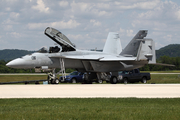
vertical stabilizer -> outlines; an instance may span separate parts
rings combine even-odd
[[[137,55],[137,60],[139,61],[146,60],[150,61],[147,63],[151,64],[152,63],[156,63],[156,57],[155,48],[155,44],[153,40],[151,39],[145,39],[141,41],[139,49]]]
[[[124,49],[121,53],[121,55],[126,56],[130,56],[137,57],[137,54],[139,47],[140,44],[142,39],[144,39],[144,37],[146,37],[148,31],[146,30],[140,30],[130,42]]]
[[[115,54],[118,55],[122,52],[122,48],[120,39],[119,34],[114,32],[110,32],[108,35],[106,42],[104,47],[103,52],[111,54]]]
[[[147,32],[147,30],[140,30],[130,42],[121,53],[122,56],[137,57],[136,60],[139,61],[148,61],[149,64],[156,63],[155,44],[154,41],[151,39],[145,39],[144,37],[148,36],[147,35],[148,30]]]

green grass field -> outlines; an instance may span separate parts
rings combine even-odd
[[[0,82],[10,82],[21,81],[36,80],[42,80],[47,79],[47,75],[0,75]]]
[[[146,72],[153,73],[179,73],[180,75],[180,70],[170,70],[168,71],[140,71],[143,73],[148,73]]]
[[[160,84],[165,83],[180,83],[180,74],[151,74],[151,80],[150,80],[146,83],[156,83]]]
[[[118,120],[157,120],[180,120],[180,98],[164,99],[155,99],[133,98],[83,98],[77,98],[55,99],[50,99],[0,99],[0,119],[5,120],[47,120],[62,120],[60,119],[69,120],[78,120],[93,119],[97,120],[101,119]]]

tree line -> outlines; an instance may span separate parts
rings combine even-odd
[[[157,63],[171,64],[175,65],[175,67],[171,67],[156,65],[145,65],[145,66],[139,69],[142,71],[161,71],[176,70],[180,70],[180,57],[173,57],[165,56],[161,56],[158,60],[157,58]],[[35,70],[33,69],[16,69],[7,67],[6,64],[9,63],[4,60],[0,60],[0,73],[35,73]],[[66,69],[66,72],[69,73],[76,70],[72,69]],[[57,71],[60,69],[55,70]]]

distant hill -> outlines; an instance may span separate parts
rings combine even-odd
[[[16,49],[3,49],[5,50],[0,50],[0,60],[4,60],[7,61],[17,58],[21,57],[28,54],[34,53],[35,51],[20,50]]]
[[[178,57],[180,57],[180,44],[170,44],[170,45],[163,47],[158,50],[156,50],[156,57],[157,59],[161,56]]]

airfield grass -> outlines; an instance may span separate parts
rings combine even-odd
[[[147,81],[147,83],[152,83],[163,84],[174,83],[172,84],[176,83],[180,83],[180,75],[178,74],[151,74],[151,80]]]
[[[180,74],[151,74],[151,80],[150,80],[146,82],[150,84],[153,83],[161,84],[166,83],[180,83]],[[0,75],[0,83],[3,82],[10,82],[21,81],[36,80],[45,80],[47,79],[47,75]],[[105,81],[104,83],[106,83]],[[139,83],[141,83],[140,81]],[[58,77],[59,79],[59,76]]]
[[[167,71],[141,71],[141,73],[180,73],[180,70],[169,70]]]
[[[46,80],[47,79],[47,75],[0,75],[0,82],[12,82],[21,81],[36,80]]]
[[[143,120],[154,120],[158,119],[167,120],[180,120],[180,98],[168,98],[164,99],[156,98],[158,99],[138,98],[60,98],[45,98],[43,99],[0,99],[0,119],[7,120],[5,119],[12,120],[29,120],[33,119],[40,120],[56,120],[60,119],[77,120],[93,119],[97,120],[102,119],[125,120],[132,120],[136,119]]]

